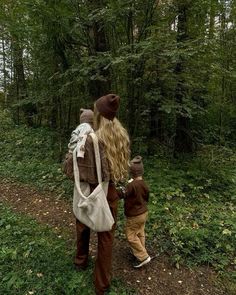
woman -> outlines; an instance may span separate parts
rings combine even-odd
[[[103,181],[109,181],[108,193],[107,198],[110,209],[115,220],[117,216],[117,208],[119,196],[115,188],[115,183],[124,180],[128,174],[128,170],[130,150],[128,133],[123,127],[117,118],[115,117],[119,107],[120,97],[114,94],[109,94],[100,98],[95,102],[94,109],[94,126],[99,142],[99,146],[101,157],[102,175]],[[110,232],[97,232],[98,242],[97,258],[95,264],[94,276],[95,290],[97,295],[103,295],[110,285],[111,278],[112,256],[112,249],[114,237],[115,224]],[[84,158],[79,158],[78,163],[80,174],[80,181],[84,181],[89,183],[92,191],[97,186],[98,182],[96,172],[96,166],[92,138],[88,136],[85,146],[85,153]],[[88,262],[89,249],[90,229],[86,226],[76,219],[77,241],[77,250],[75,260],[75,264],[78,269],[86,269]]]

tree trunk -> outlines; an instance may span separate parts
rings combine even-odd
[[[7,78],[6,63],[6,59],[5,44],[5,40],[3,35],[2,37],[2,48],[3,64],[3,83],[4,99],[4,104],[6,108],[7,106]]]
[[[219,145],[222,145],[224,142],[224,131],[223,133],[224,125],[224,112],[223,114],[226,95],[226,89],[227,89],[225,73],[225,69],[229,70],[229,68],[226,51],[227,52],[226,31],[226,11],[225,4],[223,4],[223,5],[220,17],[220,32],[221,52],[221,66],[223,70],[222,72],[221,83],[221,93],[220,100],[219,121]]]
[[[187,116],[177,113],[176,120],[176,132],[174,146],[174,150],[175,154],[180,153],[188,153],[193,151],[193,145],[191,133],[190,128],[190,120]],[[184,70],[186,61],[186,57],[181,55],[176,65],[175,71],[177,82],[175,93],[175,98],[177,105],[181,108],[184,102],[184,97],[186,93],[186,90],[184,85],[185,83],[183,75]],[[178,13],[177,36],[177,47],[184,44],[184,42],[188,39],[187,24],[187,13],[189,8],[187,4],[178,4]]]
[[[210,16],[209,27],[209,37],[211,40],[214,36],[215,24],[215,20],[216,6],[215,8],[216,4],[216,0],[211,0],[210,9],[210,14],[209,18]]]
[[[102,53],[110,50],[110,46],[106,34],[103,21],[95,21],[92,25],[88,30],[89,50],[89,56],[97,55],[98,53]],[[98,74],[103,78],[101,79],[90,80],[88,87],[90,96],[93,101],[102,96],[108,93],[112,93],[111,85],[110,70],[105,68],[107,64],[103,64],[97,67],[93,74]],[[90,0],[92,10],[93,9],[99,9],[104,7],[105,1]]]
[[[12,50],[13,56],[14,76],[17,98],[18,101],[28,98],[27,87],[27,85],[25,77],[23,59],[23,50],[19,43],[19,41],[17,37],[16,36],[12,36]],[[22,109],[24,116],[26,122],[28,126],[33,126],[33,116],[36,112],[36,108],[35,107],[32,103],[28,102],[27,103],[23,103]]]

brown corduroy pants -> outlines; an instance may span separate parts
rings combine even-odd
[[[141,261],[147,258],[148,254],[145,247],[145,224],[147,219],[148,213],[149,212],[145,212],[145,213],[132,217],[127,217],[126,221],[125,230],[126,237],[133,253],[136,258]]]
[[[96,295],[103,295],[105,291],[109,288],[112,276],[112,250],[114,238],[115,228],[115,224],[111,231],[105,232],[98,232],[97,235],[98,240],[97,243],[97,256],[95,264],[94,275],[94,280]],[[75,265],[82,268],[86,267],[88,263],[90,232],[90,228],[83,224],[78,220],[76,218],[77,247],[76,256],[74,261]],[[112,199],[111,194],[112,192],[117,195],[117,192],[109,187],[108,192],[108,202],[113,216],[116,221],[117,214],[118,200],[116,197],[114,201],[109,201],[109,199]]]

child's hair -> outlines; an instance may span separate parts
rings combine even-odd
[[[105,151],[109,164],[110,168],[111,178],[116,183],[125,179],[128,177],[129,166],[130,148],[130,142],[128,134],[126,130],[117,118],[114,118],[112,121],[105,118],[98,112],[95,104],[94,109],[94,125],[97,135],[99,139],[105,146]]]

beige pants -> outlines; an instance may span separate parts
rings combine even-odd
[[[141,261],[147,258],[148,254],[145,247],[145,223],[147,219],[148,213],[149,212],[146,212],[142,214],[137,216],[131,217],[127,217],[126,221],[125,230],[126,237],[128,241],[134,255],[137,259]]]

